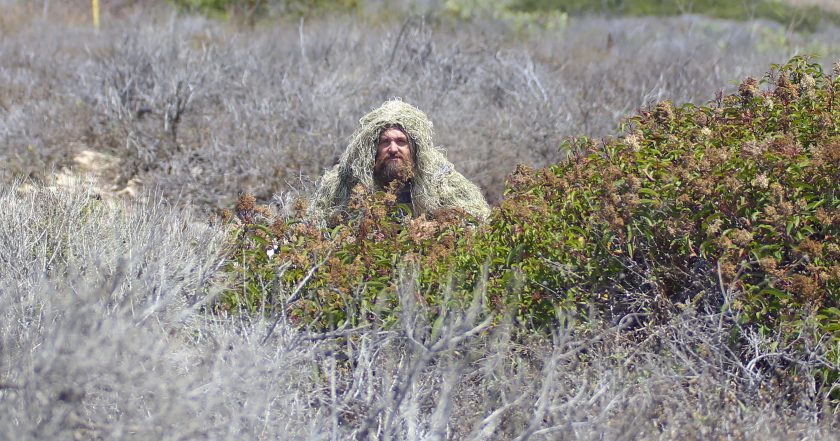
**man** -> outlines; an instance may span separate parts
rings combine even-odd
[[[433,130],[432,123],[422,111],[400,100],[390,100],[360,119],[361,127],[355,132],[349,145],[341,156],[338,164],[324,174],[309,205],[309,216],[316,224],[328,224],[337,215],[346,209],[353,188],[358,184],[368,189],[396,191],[398,202],[408,204],[416,215],[425,214],[432,217],[437,210],[452,208],[461,209],[483,222],[490,215],[490,209],[479,188],[461,175],[432,142]]]

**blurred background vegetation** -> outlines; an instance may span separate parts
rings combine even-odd
[[[741,20],[765,19],[788,25],[797,30],[814,30],[821,22],[837,23],[840,16],[837,12],[828,11],[816,4],[809,5],[781,0],[602,0],[595,1],[580,0],[513,0],[511,7],[516,10],[533,11],[547,11],[560,10],[574,16],[589,14],[636,16],[667,16],[685,14],[698,14],[718,18]]]
[[[324,14],[369,12],[374,9],[384,9],[454,15],[462,19],[482,15],[500,17],[524,16],[538,21],[547,14],[561,14],[573,17],[588,15],[613,16],[671,16],[685,14],[695,14],[724,19],[745,20],[765,19],[783,24],[796,30],[813,31],[822,23],[840,23],[840,7],[829,0],[595,0],[449,0],[394,4],[375,4],[361,0],[169,0],[181,10],[191,13],[203,13],[216,17],[236,17],[251,22],[266,18],[279,16],[294,17]]]
[[[21,175],[42,179],[53,169],[96,169],[106,191],[136,193],[139,188],[157,188],[170,198],[189,201],[200,210],[231,205],[240,191],[251,192],[264,202],[283,192],[304,188],[338,157],[361,114],[388,98],[401,97],[425,110],[436,124],[437,140],[464,175],[478,184],[492,203],[500,200],[505,178],[518,162],[541,168],[563,157],[560,145],[568,136],[613,134],[623,118],[662,99],[700,104],[749,75],[760,77],[771,63],[783,62],[796,54],[813,54],[829,65],[840,56],[835,3],[816,0],[736,1],[726,9],[717,1],[673,2],[619,2],[440,0],[386,2],[375,0],[312,1],[270,0],[116,0],[102,3],[102,26],[97,32],[91,28],[89,0],[24,2],[5,0],[5,13],[0,19],[2,69],[0,139],[7,147],[0,155],[6,165],[0,172],[5,182]],[[714,18],[735,15],[743,21]],[[54,69],[57,59],[67,69]]]

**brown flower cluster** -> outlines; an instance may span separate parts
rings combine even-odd
[[[782,73],[777,80],[774,95],[784,103],[787,104],[799,98],[799,88],[792,82],[787,73]]]
[[[235,207],[235,212],[238,219],[242,222],[247,224],[251,224],[255,222],[255,214],[256,200],[255,196],[246,193],[240,196]]]
[[[673,107],[671,101],[663,101],[656,106],[654,112],[654,118],[657,123],[661,125],[667,125],[674,121],[675,115]]]
[[[751,77],[749,77],[740,84],[739,88],[739,92],[740,96],[746,100],[750,100],[755,97],[758,96],[759,92],[758,85],[759,85],[758,80]]]

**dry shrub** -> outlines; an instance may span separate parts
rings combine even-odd
[[[116,11],[104,10],[102,29],[95,33],[85,20],[74,20],[61,2],[51,2],[47,17],[34,10],[30,26],[4,30],[0,67],[3,87],[0,129],[5,180],[19,173],[44,177],[46,169],[67,166],[80,150],[102,151],[123,159],[110,184],[119,189],[134,181],[201,208],[230,205],[239,191],[250,191],[266,201],[275,193],[302,187],[336,162],[362,114],[386,100],[397,96],[425,111],[436,126],[437,140],[459,171],[482,188],[491,203],[500,201],[505,177],[517,162],[540,168],[561,159],[563,138],[581,133],[597,136],[613,132],[623,116],[648,103],[668,98],[675,102],[699,102],[736,77],[759,76],[767,64],[785,59],[803,47],[824,52],[828,60],[837,58],[830,43],[837,41],[836,30],[829,28],[805,37],[770,24],[724,23],[701,18],[583,18],[571,20],[565,28],[519,34],[492,20],[458,23],[457,31],[431,17],[362,21],[345,17],[314,18],[271,26],[241,27],[193,16],[173,15],[168,6],[142,3]],[[3,11],[16,11],[25,6],[7,0]],[[785,36],[784,44],[776,44],[775,35]],[[87,13],[89,2],[76,5]]]

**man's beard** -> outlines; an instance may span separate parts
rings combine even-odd
[[[413,178],[413,163],[409,160],[405,160],[395,161],[387,159],[375,166],[374,177],[379,185],[384,188],[393,183],[399,188],[403,186]]]

